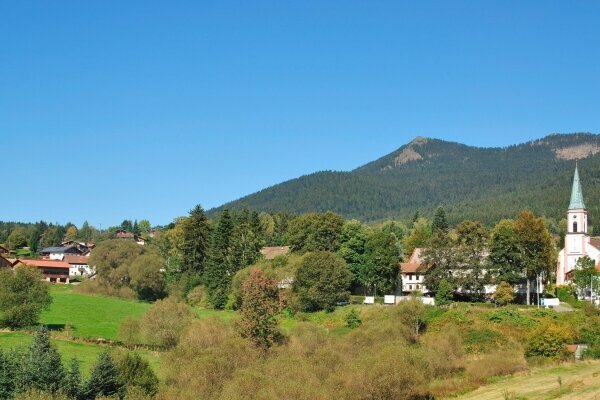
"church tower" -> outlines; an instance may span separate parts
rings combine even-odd
[[[570,202],[567,213],[567,231],[565,239],[565,246],[559,255],[559,263],[557,271],[557,284],[562,284],[566,282],[568,273],[575,269],[575,265],[578,259],[588,254],[588,244],[590,241],[587,232],[588,228],[587,223],[587,211],[584,204],[582,190],[577,166],[576,164],[574,175]]]

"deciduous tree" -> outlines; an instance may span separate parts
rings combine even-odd
[[[40,312],[48,307],[52,302],[47,283],[42,280],[42,275],[35,267],[25,266],[17,266],[14,271],[5,269],[0,271],[0,300],[1,320],[3,324],[12,328],[23,327],[33,325],[37,322]]]

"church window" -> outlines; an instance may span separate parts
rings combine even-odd
[[[578,232],[578,227],[577,222],[574,222],[573,225],[573,232],[576,233]]]

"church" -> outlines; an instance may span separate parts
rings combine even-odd
[[[579,177],[577,166],[576,165],[574,176],[570,202],[567,213],[567,231],[564,243],[564,248],[559,252],[556,276],[556,284],[561,285],[569,283],[577,261],[581,257],[587,256],[592,259],[598,264],[600,261],[600,238],[588,236],[587,213],[583,198],[581,183]]]

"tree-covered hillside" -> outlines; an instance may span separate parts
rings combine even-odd
[[[236,209],[246,208],[274,213],[282,211],[296,213],[331,210],[347,217],[370,221],[386,218],[408,218],[416,212],[430,213],[439,205],[445,206],[451,223],[466,219],[474,219],[490,224],[515,215],[523,208],[529,208],[537,213],[560,220],[568,204],[575,159],[579,159],[580,171],[586,204],[592,220],[600,217],[600,135],[585,133],[563,135],[551,135],[543,139],[503,148],[480,148],[434,139],[418,138],[381,158],[349,172],[319,172],[282,183],[226,204],[209,212],[213,214],[225,207]]]

